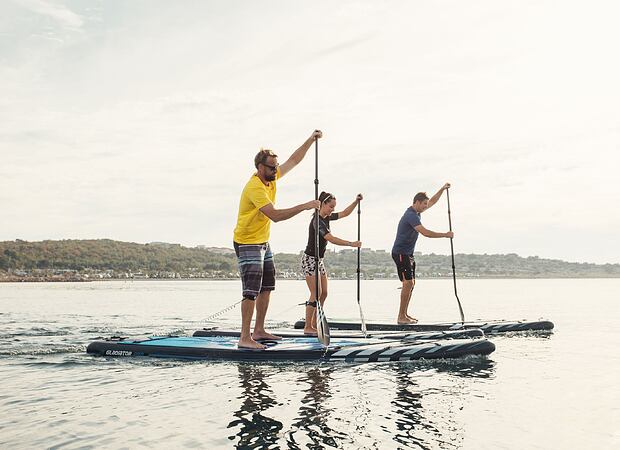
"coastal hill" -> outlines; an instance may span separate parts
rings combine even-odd
[[[0,242],[0,281],[62,281],[129,278],[238,278],[235,252],[228,248],[198,246],[190,248],[179,245],[160,242],[141,244],[102,239],[98,240],[66,240],[30,242],[21,240]],[[457,276],[471,278],[573,278],[620,277],[620,264],[607,264],[575,263],[536,257],[522,257],[512,254],[455,254]],[[395,278],[396,274],[390,253],[383,250],[362,249],[362,276],[367,279]],[[352,278],[356,277],[357,251],[353,249],[345,249],[338,252],[331,250],[326,253],[326,265],[332,278]],[[416,252],[417,275],[421,278],[448,277],[452,274],[450,255],[422,254]],[[300,254],[276,253],[276,262],[279,278],[301,278],[299,264]]]

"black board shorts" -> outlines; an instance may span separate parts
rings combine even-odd
[[[409,255],[397,254],[392,253],[392,258],[396,265],[398,274],[400,281],[407,280],[415,280],[415,272],[416,264],[413,255]]]

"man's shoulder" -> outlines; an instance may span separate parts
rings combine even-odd
[[[258,173],[253,173],[249,178],[246,184],[246,185],[250,185],[259,183],[262,184],[261,180],[260,179],[257,174]]]
[[[402,216],[403,219],[408,219],[412,217],[418,217],[418,215],[416,211],[411,207],[408,207],[404,212]]]
[[[256,174],[253,174],[247,182],[244,188],[244,190],[269,189],[269,186],[266,186]],[[275,188],[275,181],[270,181],[270,185]]]
[[[409,224],[413,226],[414,224],[417,225],[421,224],[421,217],[419,213],[412,208],[408,208],[408,209],[403,216],[403,217]]]
[[[411,207],[410,207],[406,210],[405,214],[410,216],[420,218],[421,216],[421,214]]]

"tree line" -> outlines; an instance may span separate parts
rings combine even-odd
[[[185,247],[178,244],[157,243],[143,244],[101,239],[96,240],[51,240],[31,242],[21,240],[0,242],[0,272],[72,270],[78,272],[87,270],[100,271],[157,273],[166,272],[185,274],[198,272],[203,276],[238,277],[236,259],[233,250],[198,247]],[[620,264],[605,264],[577,263],[534,257],[525,258],[513,253],[500,255],[474,254],[455,254],[457,274],[463,277],[620,277]],[[378,250],[363,249],[361,272],[365,278],[387,278],[395,276],[395,269],[389,252]],[[353,278],[357,271],[357,252],[351,248],[338,251],[328,251],[325,258],[328,271],[336,278]],[[424,254],[416,253],[417,274],[422,277],[437,277],[450,276],[452,272],[450,255]],[[276,257],[277,270],[280,276],[300,277],[300,254],[279,253]]]

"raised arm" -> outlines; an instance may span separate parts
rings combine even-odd
[[[284,176],[293,168],[302,161],[306,154],[308,150],[311,146],[314,141],[315,137],[320,138],[322,137],[322,132],[319,130],[315,130],[312,134],[284,163],[280,165],[280,176]]]
[[[451,231],[444,233],[432,231],[427,229],[422,225],[418,225],[414,229],[424,236],[428,238],[453,238],[455,234]]]
[[[335,245],[344,246],[357,247],[361,247],[362,244],[361,241],[347,241],[334,236],[330,233],[329,233],[324,236],[326,241],[327,241]]]
[[[430,198],[428,204],[428,208],[429,208],[435,204],[440,198],[444,190],[445,190],[451,187],[450,183],[445,183],[438,191],[437,193]]]
[[[289,208],[281,209],[276,209],[271,202],[259,209],[264,214],[271,220],[274,222],[277,222],[289,219],[293,217],[303,211],[313,209],[318,209],[320,206],[320,202],[317,200],[313,200],[308,202],[294,206]]]
[[[361,193],[357,195],[355,200],[348,206],[342,211],[338,212],[338,219],[346,217],[351,214],[357,205],[359,201],[360,201],[364,198],[363,197]]]

